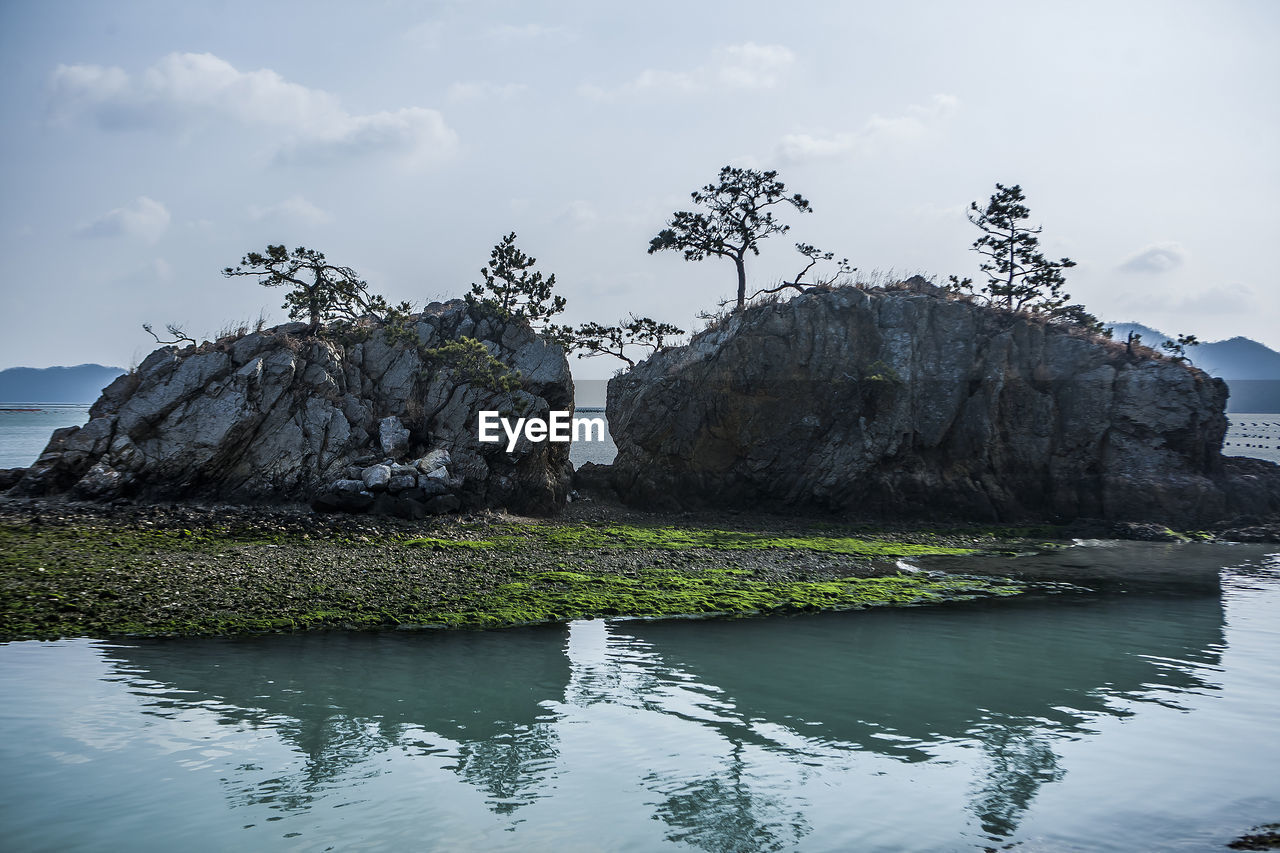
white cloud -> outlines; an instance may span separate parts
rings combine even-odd
[[[477,81],[475,82],[457,82],[448,87],[447,98],[451,101],[456,102],[486,99],[497,99],[506,100],[522,94],[528,90],[528,85],[515,83],[499,84],[489,82]]]
[[[403,37],[408,41],[422,48],[431,49],[439,47],[443,41],[444,25],[443,21],[426,20],[410,28],[403,33]]]
[[[782,75],[794,61],[794,56],[788,48],[780,45],[759,45],[749,42],[741,45],[725,47],[716,52],[716,60],[713,65],[718,82],[727,88],[754,89],[764,89],[777,87]]]
[[[281,221],[306,225],[320,225],[332,222],[332,216],[326,211],[313,204],[303,197],[299,195],[265,207],[250,206],[248,213],[253,221]]]
[[[324,160],[333,155],[391,154],[418,164],[452,154],[458,139],[437,111],[416,107],[365,115],[347,113],[334,95],[287,81],[269,68],[245,73],[212,54],[171,53],[141,74],[131,75],[121,69],[87,65],[57,66],[49,87],[54,114],[66,120],[85,114],[105,130],[166,127],[185,128],[216,122],[274,129],[284,141],[284,150],[291,159],[311,152]]]
[[[173,267],[164,258],[154,258],[149,265],[151,273],[157,281],[166,282],[173,280]]]
[[[1184,265],[1186,258],[1186,251],[1177,242],[1164,242],[1150,245],[1127,258],[1118,266],[1122,271],[1134,273],[1156,274],[1169,272]]]
[[[785,135],[778,145],[777,154],[783,161],[797,161],[872,153],[885,147],[917,142],[937,132],[938,125],[956,114],[960,106],[959,99],[952,95],[936,94],[924,105],[909,105],[901,115],[893,116],[872,115],[859,130],[818,135],[807,133],[798,133]]]
[[[599,100],[609,100],[624,96],[651,93],[695,94],[710,91],[727,90],[762,90],[776,88],[794,61],[794,54],[787,47],[780,45],[759,45],[750,42],[742,44],[714,49],[711,61],[687,71],[674,71],[646,69],[630,82],[614,89],[608,89],[592,84],[583,84],[578,90],[581,95]]]
[[[927,201],[912,207],[911,212],[912,216],[922,219],[950,221],[963,221],[968,208],[968,204],[945,204],[931,201]]]
[[[1238,285],[1214,287],[1188,295],[1174,301],[1170,309],[1184,317],[1196,317],[1204,315],[1224,315],[1241,316],[1255,309],[1259,303],[1259,297],[1250,286]]]
[[[410,166],[421,166],[444,159],[453,154],[457,147],[457,134],[445,124],[439,111],[413,107],[398,110],[351,117],[334,132],[297,140],[281,149],[278,159],[288,162],[326,163],[349,158],[373,155],[397,157]]]
[[[528,23],[521,25],[505,24],[489,29],[487,34],[491,39],[502,41],[534,40],[552,37],[557,38],[571,37],[571,33],[568,28],[558,25],[546,25],[535,23]]]
[[[113,209],[76,229],[77,236],[96,238],[108,238],[124,236],[139,238],[149,243],[155,243],[167,229],[171,220],[170,213],[163,204],[145,196],[141,196],[130,205]]]
[[[590,202],[583,200],[574,200],[569,203],[559,217],[560,220],[568,223],[576,229],[585,230],[591,228],[599,218],[598,212]]]

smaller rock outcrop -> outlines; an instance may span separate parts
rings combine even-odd
[[[6,477],[15,495],[69,494],[84,499],[193,499],[244,502],[312,502],[321,510],[387,512],[409,517],[464,508],[499,507],[542,513],[555,511],[566,499],[571,471],[567,444],[521,440],[510,454],[504,444],[478,442],[477,413],[487,409],[545,418],[550,410],[573,410],[572,384],[563,348],[539,338],[524,320],[501,322],[477,306],[460,301],[433,304],[411,319],[417,341],[391,340],[375,325],[316,337],[300,322],[182,350],[169,345],[155,351],[134,371],[115,380],[92,407],[87,425],[57,430],[34,467]],[[491,388],[429,357],[429,349],[465,337],[482,341],[489,353],[521,375],[519,390]]]

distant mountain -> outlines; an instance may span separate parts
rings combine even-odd
[[[1212,375],[1225,379],[1232,390],[1227,409],[1231,412],[1270,413],[1280,412],[1280,354],[1260,343],[1244,337],[1234,337],[1228,340],[1204,343],[1188,349],[1187,354],[1195,365]],[[1112,323],[1114,339],[1124,341],[1131,331],[1141,335],[1143,344],[1159,349],[1161,342],[1173,339],[1162,332],[1137,323]]]
[[[126,372],[122,368],[91,364],[83,364],[77,366],[40,368],[16,367],[0,371],[0,402],[75,403],[91,403],[97,400],[103,388],[120,375]]]

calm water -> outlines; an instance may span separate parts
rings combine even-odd
[[[0,403],[0,468],[25,467],[33,463],[46,446],[53,431],[66,426],[80,426],[87,422],[89,405],[24,403]],[[4,411],[4,409],[36,409],[36,411]]]
[[[976,850],[1016,845],[1017,851],[1214,849],[1258,823],[1280,820],[1280,741],[1276,727],[1280,687],[1280,555],[1275,547],[1095,543],[1064,555],[1013,562],[1033,575],[1057,572],[1093,590],[1020,601],[737,621],[580,621],[566,626],[481,633],[318,634],[233,640],[21,643],[0,646],[0,846],[16,850],[706,850]],[[1121,580],[1118,568],[1163,570],[1145,584]]]

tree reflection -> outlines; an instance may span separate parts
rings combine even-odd
[[[776,851],[794,847],[808,831],[808,825],[802,813],[786,801],[785,792],[769,793],[754,790],[748,779],[748,767],[742,742],[731,743],[729,754],[716,775],[705,776],[683,783],[657,805],[655,816],[668,824],[667,840],[690,844],[712,853],[747,853],[751,851]],[[670,786],[670,780],[653,773],[643,779],[647,787],[658,792]]]
[[[987,767],[975,783],[969,807],[982,829],[993,841],[1009,837],[1017,827],[1021,817],[1042,785],[1061,779],[1066,772],[1060,767],[1048,737],[1038,733],[1038,727],[1031,721],[1007,720],[985,724],[974,732],[985,754]]]
[[[789,736],[763,745],[772,754],[805,766],[823,753],[871,752],[903,762],[930,761],[953,743],[971,743],[983,753],[969,797],[969,809],[984,834],[996,841],[1010,837],[1040,788],[1065,776],[1053,743],[1090,734],[1098,717],[1128,715],[1121,701],[1170,705],[1171,694],[1218,689],[1204,674],[1218,662],[1224,635],[1220,597],[1201,593],[1171,596],[1125,596],[1084,602],[1067,598],[1041,604],[1020,602],[814,616],[792,619],[780,630],[777,622],[624,623],[612,645],[626,651],[641,642],[668,675],[650,680],[671,684],[714,684],[733,700],[720,702],[713,717],[700,719],[685,703],[667,703],[666,713],[683,715],[727,739],[730,757],[761,741],[761,720],[782,725]],[[763,839],[778,839],[780,827],[800,827],[799,823],[780,819],[776,790],[761,799],[743,788],[742,779],[754,772],[732,757],[699,795],[664,800],[658,811],[678,836],[709,850],[720,850],[716,827],[734,827]],[[631,652],[618,652],[616,665],[626,667],[643,663]],[[656,791],[668,786],[656,775],[648,780]],[[661,705],[661,689],[643,700]]]

